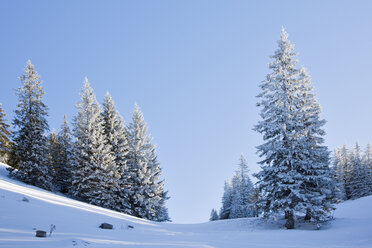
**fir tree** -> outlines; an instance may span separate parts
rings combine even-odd
[[[325,124],[325,120],[320,120],[320,108],[313,95],[309,77],[303,68],[297,69],[293,44],[289,42],[287,33],[282,29],[281,37],[278,42],[279,48],[272,57],[274,61],[268,65],[272,71],[260,85],[262,91],[258,96],[260,100],[257,106],[261,107],[261,120],[253,129],[262,134],[265,143],[257,147],[259,155],[264,159],[260,161],[262,171],[257,174],[259,188],[263,197],[261,206],[265,216],[271,216],[278,213],[285,213],[287,218],[286,228],[290,229],[294,228],[294,211],[308,214],[318,222],[327,219],[333,207],[331,203],[333,197],[334,184],[332,172],[329,167],[329,153],[326,147],[322,145],[325,132],[320,128]]]
[[[370,144],[367,144],[363,158],[363,163],[367,172],[366,179],[367,177],[367,184],[369,188],[369,195],[371,195],[372,193],[372,148]]]
[[[219,219],[219,217],[217,211],[213,208],[211,211],[210,217],[209,220],[211,221],[215,221]]]
[[[259,215],[259,211],[260,207],[259,207],[261,199],[261,195],[259,189],[256,187],[254,187],[251,196],[251,203],[253,215],[253,217],[258,217]]]
[[[2,108],[1,102],[0,104],[0,162],[6,162],[10,153],[11,144],[10,137],[10,132],[9,127],[10,129],[10,125],[6,123],[5,116],[6,116]]]
[[[351,159],[351,153],[347,147],[348,146],[344,145],[339,152],[339,158],[340,168],[339,168],[342,172],[342,177],[343,179],[341,183],[344,184],[346,200],[351,198],[351,193],[353,185],[352,184],[352,173],[353,167]]]
[[[73,173],[72,190],[72,194],[78,198],[92,204],[108,208],[112,207],[115,203],[114,198],[116,186],[114,176],[115,168],[114,157],[111,152],[111,145],[106,142],[103,125],[103,120],[101,114],[101,110],[90,85],[87,78],[85,78],[84,85],[81,94],[81,100],[77,105],[78,113],[74,120],[74,135],[76,140],[75,145],[75,163]]]
[[[346,186],[346,180],[345,182],[346,177],[345,172],[345,167],[344,163],[345,159],[342,156],[342,149],[335,149],[334,153],[333,154],[333,158],[332,163],[333,161],[333,167],[335,174],[335,179],[337,182],[338,193],[338,197],[337,198],[341,201],[346,200],[347,198],[345,184]]]
[[[52,179],[52,181],[51,181],[53,186],[52,189],[55,190],[59,190],[56,183],[55,179],[57,172],[56,174],[55,167],[56,163],[58,163],[58,152],[59,146],[57,142],[57,136],[55,131],[53,128],[53,131],[49,134],[48,141],[48,164],[50,175]]]
[[[350,193],[350,199],[354,199],[369,195],[370,193],[369,185],[369,181],[367,167],[364,162],[363,164],[361,153],[361,149],[358,143],[356,143],[355,147],[351,155],[352,168],[351,171]]]
[[[254,217],[255,213],[252,200],[253,188],[253,184],[250,179],[248,172],[249,172],[247,162],[242,154],[240,158],[239,168],[236,172],[232,179],[232,197],[231,212],[229,218],[237,218]]]
[[[222,219],[230,219],[231,210],[233,197],[233,190],[232,185],[228,182],[230,181],[225,181],[224,188],[224,192],[222,198],[222,206],[220,210],[219,218]]]
[[[73,152],[73,144],[71,131],[69,127],[66,115],[64,115],[64,121],[59,132],[56,137],[57,150],[54,161],[53,165],[54,171],[54,181],[55,185],[59,191],[63,193],[67,193],[71,190],[72,184],[72,173],[74,161]]]
[[[128,153],[129,147],[126,129],[125,130],[124,122],[119,114],[115,109],[114,103],[109,93],[107,93],[103,103],[103,110],[102,114],[105,137],[106,137],[106,142],[111,148],[111,152],[114,157],[115,168],[114,166],[114,178],[116,182],[117,192],[117,196],[115,199],[114,209],[123,212],[127,212],[130,206],[126,197],[126,193],[125,193],[127,185],[126,179],[127,175],[126,157]]]
[[[139,217],[157,221],[168,221],[169,219],[167,210],[164,202],[168,199],[167,194],[164,190],[164,181],[160,180],[161,174],[161,168],[157,160],[155,153],[155,146],[151,144],[151,137],[147,133],[147,125],[144,120],[143,115],[136,103],[132,116],[132,121],[128,127],[128,133],[129,151],[127,157],[128,174],[125,180],[127,184],[126,191],[126,199],[128,199],[130,205],[129,214]]]
[[[47,107],[42,101],[42,97],[44,93],[39,76],[30,61],[28,61],[24,73],[20,78],[22,85],[16,92],[19,99],[19,102],[15,111],[15,116],[13,123],[16,130],[13,137],[14,144],[11,156],[11,165],[18,170],[11,170],[12,175],[27,183],[47,189],[51,189],[51,181],[50,172],[48,166],[48,154],[47,139],[44,132],[48,130],[48,124],[46,119],[47,113]]]

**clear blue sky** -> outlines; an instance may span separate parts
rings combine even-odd
[[[259,118],[255,105],[260,83],[268,72],[267,65],[277,45],[281,27],[285,27],[299,55],[300,64],[304,65],[310,73],[318,100],[323,110],[322,116],[328,121],[326,143],[330,149],[359,141],[362,146],[372,141],[372,80],[370,74],[372,66],[372,1],[157,1],[8,1],[0,1],[0,99],[10,121],[17,102],[14,89],[20,86],[18,78],[23,72],[26,61],[30,59],[41,76],[46,94],[44,100],[49,107],[49,128],[58,130],[66,113],[70,120],[76,113],[75,104],[78,100],[84,77],[88,77],[99,101],[103,100],[106,90],[111,93],[120,112],[128,122],[135,101],[143,111],[157,149],[170,198],[168,205],[171,217],[176,223],[187,223],[207,221],[211,208],[219,208],[224,181],[231,176],[236,168],[240,153],[245,154],[252,172],[258,172],[255,146],[261,144],[261,137],[251,130]]]

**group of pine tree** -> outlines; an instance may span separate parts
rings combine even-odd
[[[111,97],[108,92],[101,107],[97,100],[92,89],[86,77],[80,94],[81,98],[77,105],[77,113],[73,120],[73,130],[69,127],[66,116],[58,133],[52,132],[48,134],[49,128],[47,120],[48,109],[42,100],[44,93],[39,76],[32,63],[28,60],[24,73],[20,78],[22,85],[16,91],[19,100],[15,113],[12,132],[4,119],[5,115],[0,105],[0,155],[11,166],[10,175],[24,182],[49,190],[62,192],[72,197],[89,203],[118,211],[138,217],[156,221],[169,221],[168,211],[166,207],[166,202],[169,198],[164,188],[164,182],[161,178],[161,169],[151,137],[147,133],[147,126],[142,113],[136,103],[132,115],[132,121],[126,126],[122,118],[116,109]]]
[[[363,157],[358,144],[352,152],[345,147],[335,150],[332,160],[327,147],[323,145],[325,132],[322,128],[326,121],[320,118],[320,107],[315,98],[310,78],[305,68],[297,66],[296,54],[293,46],[288,39],[288,34],[282,28],[281,36],[269,67],[271,71],[260,85],[261,93],[257,96],[259,100],[257,105],[260,109],[261,120],[255,125],[254,130],[262,135],[264,142],[256,148],[262,160],[258,162],[261,166],[261,171],[255,174],[257,181],[254,187],[249,177],[246,162],[242,156],[239,167],[231,181],[226,181],[222,198],[222,206],[219,213],[213,208],[210,216],[210,220],[250,217],[261,215],[265,218],[277,218],[282,215],[286,219],[285,227],[292,230],[295,226],[295,220],[303,216],[303,221],[313,221],[318,226],[331,218],[335,203],[343,200],[352,199],[372,194],[372,148],[368,146]]]
[[[338,184],[339,192],[339,199],[342,200],[355,199],[366,196],[372,195],[372,147],[368,144],[365,149],[363,154],[358,143],[356,143],[354,148],[350,149],[345,145],[341,148],[336,149],[334,152],[333,167],[335,171],[336,180]]]

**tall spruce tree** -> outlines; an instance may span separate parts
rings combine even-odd
[[[18,170],[11,169],[11,175],[12,175],[27,183],[46,189],[51,189],[51,178],[48,163],[48,151],[47,140],[45,133],[48,129],[48,124],[46,119],[47,113],[47,107],[42,101],[42,97],[44,93],[39,76],[30,60],[29,60],[26,65],[24,74],[20,78],[22,86],[16,90],[19,102],[15,111],[15,116],[13,123],[16,130],[13,136],[14,144],[11,155],[11,165]]]
[[[253,129],[262,134],[265,143],[257,147],[259,155],[264,159],[260,161],[262,171],[257,174],[259,188],[263,197],[261,206],[266,217],[280,213],[285,213],[287,220],[285,226],[289,229],[295,228],[294,212],[306,213],[318,222],[327,219],[333,207],[331,203],[335,185],[332,173],[329,167],[329,153],[326,146],[322,146],[324,133],[321,127],[325,124],[325,120],[320,120],[320,108],[315,99],[310,84],[310,80],[305,70],[296,68],[297,61],[295,58],[294,47],[288,39],[287,34],[283,28],[278,43],[278,49],[272,57],[274,61],[268,65],[272,71],[260,85],[262,92],[257,96],[260,100],[257,105],[261,108],[261,120]]]
[[[83,88],[81,94],[81,100],[77,104],[78,113],[74,120],[74,135],[76,140],[75,145],[75,163],[73,173],[72,190],[72,194],[78,198],[92,204],[108,208],[112,208],[115,203],[114,198],[116,193],[115,190],[116,188],[114,174],[115,172],[114,167],[115,165],[111,145],[107,143],[104,131],[101,110],[87,78],[85,78]]]
[[[111,148],[111,153],[113,154],[115,166],[114,167],[114,179],[116,180],[117,192],[117,196],[115,197],[115,201],[114,208],[115,210],[127,213],[130,207],[128,200],[126,197],[127,177],[127,172],[126,157],[128,153],[129,147],[126,129],[122,118],[116,110],[112,98],[109,93],[107,93],[103,103],[103,110],[102,114],[104,130],[106,142]]]
[[[132,121],[128,127],[128,133],[129,151],[127,157],[127,165],[128,171],[126,181],[127,185],[126,196],[130,205],[129,214],[146,219],[158,221],[169,221],[168,211],[165,205],[166,201],[168,198],[167,193],[164,189],[164,181],[160,179],[161,175],[161,168],[157,160],[155,153],[155,146],[151,144],[151,138],[147,133],[147,125],[144,120],[143,115],[136,103],[134,109],[132,116]]]
[[[6,123],[5,116],[6,116],[2,107],[1,102],[0,105],[0,162],[6,162],[10,153],[11,146],[10,133],[10,129],[9,131],[10,125]]]

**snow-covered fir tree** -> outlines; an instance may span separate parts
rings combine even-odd
[[[126,197],[127,179],[127,174],[126,157],[128,153],[129,149],[127,134],[123,119],[116,110],[112,98],[109,93],[107,93],[103,103],[103,110],[102,114],[104,130],[106,141],[111,147],[111,152],[114,157],[115,168],[114,166],[114,179],[116,180],[117,190],[117,196],[115,197],[115,201],[114,208],[115,210],[127,213],[130,207],[128,200]]]
[[[249,177],[249,171],[247,163],[243,155],[241,155],[240,160],[239,167],[232,179],[232,199],[231,210],[229,218],[238,218],[253,217],[255,214],[254,206],[252,200],[253,188],[253,184]]]
[[[6,162],[10,153],[11,144],[10,135],[10,126],[11,125],[7,124],[5,117],[6,116],[2,107],[1,102],[0,105],[0,162]]]
[[[56,172],[54,167],[55,165],[58,161],[58,150],[57,135],[54,129],[53,129],[48,138],[48,164],[50,175],[52,179],[52,186],[53,184],[52,190],[58,190],[58,187],[56,187],[55,176],[56,178]]]
[[[224,186],[224,192],[222,198],[222,206],[220,210],[219,217],[221,219],[230,219],[231,209],[232,204],[233,190],[232,186],[229,181],[230,180],[226,180]]]
[[[337,198],[340,202],[347,199],[346,190],[345,186],[346,182],[345,180],[346,178],[344,166],[345,166],[344,161],[345,161],[343,157],[342,156],[342,150],[340,149],[335,149],[333,155],[332,161],[333,167],[333,169],[335,173],[335,178],[337,182],[338,193]]]
[[[128,135],[129,151],[127,155],[127,164],[128,172],[126,180],[127,185],[126,196],[130,205],[129,214],[139,217],[157,221],[169,221],[168,211],[165,205],[166,201],[168,198],[167,193],[164,189],[164,181],[160,179],[161,175],[161,168],[155,153],[155,146],[151,144],[151,138],[147,133],[147,125],[144,120],[143,115],[136,103],[134,109],[132,116],[132,121],[128,127]]]
[[[248,173],[249,171],[247,163],[243,155],[240,156],[239,166],[231,180],[225,181],[224,192],[222,198],[222,206],[220,210],[219,219],[228,219],[239,218],[252,217],[257,215],[254,197],[256,193],[251,180]]]
[[[78,112],[74,119],[74,128],[73,132],[75,137],[74,161],[75,161],[73,173],[72,190],[72,194],[78,198],[92,204],[108,208],[112,208],[115,204],[116,191],[117,187],[114,175],[115,171],[115,163],[111,145],[106,142],[107,139],[104,132],[103,120],[100,107],[87,78],[85,78],[83,88],[81,94],[81,100],[77,104],[77,108]]]
[[[353,165],[351,159],[351,153],[349,149],[348,149],[346,145],[345,144],[342,148],[338,149],[338,153],[336,151],[334,155],[338,158],[334,160],[339,164],[337,165],[333,165],[335,166],[336,178],[338,183],[342,185],[345,191],[345,200],[351,198],[351,193],[353,185],[352,184],[352,175]]]
[[[367,144],[364,155],[363,156],[363,163],[367,172],[366,178],[367,180],[367,184],[369,188],[369,195],[372,195],[372,148],[370,144]]]
[[[45,133],[48,129],[48,124],[46,119],[47,113],[47,107],[42,100],[44,93],[39,76],[30,60],[29,60],[26,65],[24,74],[20,78],[22,86],[16,90],[19,101],[15,113],[15,117],[13,123],[15,130],[13,137],[14,144],[12,150],[10,164],[18,170],[11,170],[11,175],[16,177],[25,182],[46,189],[51,189],[51,179],[48,164],[48,151],[47,140]]]
[[[350,194],[350,199],[354,199],[369,195],[370,194],[369,181],[368,172],[366,164],[362,161],[361,149],[358,143],[356,143],[354,148],[351,154],[351,158],[350,160],[352,165],[351,170]]]
[[[209,220],[212,221],[218,220],[219,218],[217,211],[213,208],[211,211],[210,217]]]
[[[332,172],[329,167],[329,153],[327,147],[322,145],[324,133],[322,127],[326,122],[320,119],[320,109],[312,92],[311,83],[307,73],[303,68],[299,69],[296,66],[297,62],[294,47],[288,39],[287,34],[283,28],[278,43],[279,48],[272,57],[274,61],[268,65],[272,71],[260,85],[261,93],[257,96],[260,100],[257,104],[261,109],[261,120],[253,129],[262,134],[265,143],[257,147],[259,154],[263,159],[259,162],[263,170],[256,174],[262,198],[261,207],[265,216],[272,216],[285,213],[287,221],[285,226],[289,229],[295,228],[294,212],[301,212],[319,222],[327,219],[333,207],[331,203],[335,185]]]
[[[67,119],[66,115],[64,115],[64,120],[61,129],[58,133],[56,137],[56,142],[57,146],[53,164],[54,174],[53,179],[54,177],[54,185],[59,191],[63,193],[67,193],[71,190],[72,184],[72,173],[74,161],[73,152],[73,146],[72,135]]]

